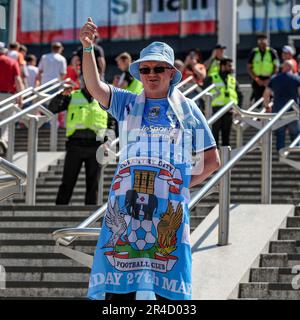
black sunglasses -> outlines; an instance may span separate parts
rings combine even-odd
[[[164,71],[167,69],[173,69],[172,67],[156,66],[158,67],[151,68],[147,67],[143,67],[139,69],[139,72],[142,74],[150,74],[151,72],[151,70],[153,70],[155,74],[160,73],[166,72]]]

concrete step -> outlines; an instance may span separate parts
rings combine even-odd
[[[269,299],[288,300],[300,300],[300,290],[296,290],[292,287],[291,283],[244,283],[240,285],[240,297],[243,298]]]
[[[295,277],[295,273],[293,273],[293,269],[291,268],[281,268],[271,267],[269,268],[255,268],[251,269],[250,274],[250,282],[259,282],[280,283],[291,283],[292,281]]]
[[[86,217],[84,217],[80,219],[75,219],[71,221],[58,221],[56,222],[52,221],[48,222],[36,221],[26,221],[28,222],[21,221],[7,222],[3,222],[0,218],[0,223],[2,228],[41,228],[39,227],[46,228],[57,228],[57,229],[74,227],[78,225],[86,219]],[[97,222],[90,226],[93,227],[100,227],[101,223]]]
[[[279,229],[279,234],[278,236],[279,240],[300,240],[300,228],[287,228],[285,229]]]
[[[27,272],[23,268],[18,271],[10,272],[12,271],[7,271],[8,268],[5,269],[7,273],[6,280],[11,282],[12,281],[16,282],[17,281],[36,282],[34,281],[49,282],[81,282],[88,283],[89,281],[90,270],[81,268],[86,271],[76,272],[74,271],[75,267],[73,268],[64,268],[69,271],[65,272],[60,271],[56,272],[48,271],[40,270],[42,271],[33,271],[31,267]],[[48,269],[50,268],[52,267],[48,267]]]
[[[300,217],[288,217],[287,222],[287,227],[290,228],[300,228]]]
[[[34,254],[39,253],[43,254],[50,253],[54,253],[54,251],[55,243],[53,239],[53,243],[50,245],[27,245],[23,244],[16,246],[18,245],[9,245],[5,246],[1,245],[0,248],[0,254],[5,253],[12,253],[10,254],[17,253],[15,254],[22,253],[27,253]],[[81,245],[74,246],[70,246],[70,248],[93,255],[94,255],[96,241],[95,241],[93,246],[79,246]]]
[[[275,241],[271,241],[270,243],[269,252],[272,253],[290,253],[288,254],[300,253],[300,241],[290,240],[279,240]]]
[[[67,298],[72,298],[85,297],[86,299],[88,283],[84,282],[59,282],[53,281],[44,282],[36,281],[32,282],[12,281],[8,281],[6,290],[0,290],[0,298],[13,297],[25,297],[50,298],[60,297]]]
[[[266,254],[261,254],[260,265],[262,267],[292,267],[300,264],[300,254],[296,254],[278,253],[270,253]]]

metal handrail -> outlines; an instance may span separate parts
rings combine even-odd
[[[0,128],[7,125],[9,129],[9,142],[7,154],[7,159],[12,162],[14,151],[14,134],[15,128],[14,124],[25,117],[29,121],[28,138],[28,155],[27,168],[28,176],[26,186],[26,204],[31,205],[35,205],[36,179],[37,147],[38,131],[40,125],[52,119],[52,122],[50,134],[50,139],[51,151],[55,151],[57,143],[57,132],[56,117],[53,117],[53,113],[44,107],[43,104],[45,104],[52,99],[63,90],[62,85],[70,80],[68,78],[61,82],[57,79],[53,79],[39,87],[26,90],[6,100],[2,103],[3,107],[1,110],[8,110],[11,108],[15,108],[17,112],[13,112],[12,115],[1,121],[0,122]],[[27,103],[33,100],[35,101],[31,106],[23,110],[17,107],[17,103],[11,103],[12,100],[21,95],[26,98],[22,102]],[[43,116],[38,116],[34,115],[37,110],[42,112]],[[55,91],[53,94],[48,94],[49,91]]]
[[[300,153],[300,146],[298,146],[296,145],[300,143],[300,133],[292,142],[288,147],[283,148],[279,150],[279,160],[280,162],[285,163],[299,170],[300,170],[300,161],[298,160],[290,159],[287,157],[291,154],[289,153]]]
[[[206,184],[195,196],[191,201],[189,205],[189,209],[193,209],[195,206],[203,197],[223,176],[225,174],[232,169],[233,166],[257,143],[266,132],[270,130],[273,125],[292,107],[298,112],[298,106],[294,100],[290,100],[269,122],[264,128],[263,128],[243,147],[241,149],[231,160],[212,177]],[[243,113],[243,110],[235,106],[235,108],[239,113]],[[249,114],[246,115],[249,116]]]
[[[0,106],[2,106],[1,110],[0,108],[0,113],[6,112],[11,109],[15,107],[15,110],[19,111],[21,110],[16,102],[10,102],[21,96],[23,97],[23,104],[29,103],[39,97],[46,97],[46,93],[57,88],[70,79],[63,80],[65,81],[60,82],[59,79],[54,79],[40,86],[35,88],[31,87],[24,90],[0,102]],[[39,91],[44,90],[43,93]]]
[[[215,84],[211,84],[211,85],[199,93],[199,94],[192,98],[192,99],[194,102],[198,100],[204,96],[205,95],[209,93],[209,91],[210,91],[216,87]]]
[[[187,96],[189,94],[199,87],[200,86],[196,83],[197,84],[193,84],[190,88],[186,89],[183,93],[183,95]]]
[[[191,81],[193,81],[193,76],[190,76],[181,82],[176,86],[178,89],[187,84]]]
[[[216,122],[218,120],[226,113],[231,109],[235,107],[235,103],[232,101],[231,101],[223,107],[216,113],[210,118],[207,121],[208,125],[210,126]]]
[[[41,106],[41,104],[45,103],[54,98],[58,93],[62,91],[63,90],[59,90],[59,91],[51,95],[50,95],[43,99],[38,102],[35,103],[31,106],[23,110],[18,113],[7,118],[1,121],[0,122],[0,128],[5,125],[16,122],[21,119],[25,116],[40,108]],[[47,115],[52,115],[52,114],[48,109]],[[46,109],[43,109],[43,111],[44,113]]]
[[[0,157],[0,168],[7,173],[19,179],[20,179],[21,183],[25,183],[27,178],[27,175],[25,171],[19,168],[19,167]]]

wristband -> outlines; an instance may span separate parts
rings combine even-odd
[[[90,53],[93,51],[93,45],[89,46],[91,47],[83,48],[84,53],[85,52]]]

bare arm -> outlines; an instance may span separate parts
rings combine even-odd
[[[25,89],[21,76],[17,76],[15,77],[16,91],[19,92],[20,92],[24,90]],[[18,103],[21,108],[23,103],[23,98],[21,97],[20,96],[17,100],[17,104]]]
[[[23,91],[25,89],[24,86],[21,76],[16,76],[15,79],[15,81],[17,92]]]
[[[105,74],[106,66],[106,62],[104,57],[98,57],[97,60],[100,71],[100,74],[103,75]]]
[[[263,105],[264,103],[264,107],[265,107],[267,112],[271,112],[272,108],[268,106],[270,105],[269,104],[271,99],[272,94],[272,90],[268,87],[264,90],[263,96],[264,100]]]
[[[108,107],[109,102],[110,98],[110,90],[109,86],[100,80],[99,75],[97,70],[97,66],[95,56],[93,50],[91,53],[87,52],[83,52],[83,75],[86,86],[88,90],[95,99],[100,102],[101,106]],[[80,31],[80,40],[82,44],[83,48],[89,47],[93,44],[93,40],[96,32],[97,26],[93,23],[91,18],[88,18],[88,22],[84,25]]]
[[[247,67],[247,71],[250,76],[254,81],[256,77],[256,76],[252,70],[252,64],[249,64],[248,62]]]
[[[198,170],[200,174],[194,174],[192,175],[190,184],[190,188],[197,185],[201,183],[215,171],[220,167],[220,161],[219,154],[217,148],[213,148],[204,152],[204,166],[203,166],[200,162],[197,169],[197,165],[193,170],[194,173]]]

